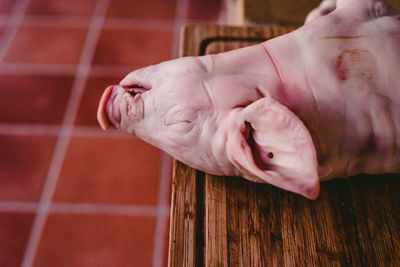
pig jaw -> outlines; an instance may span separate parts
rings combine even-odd
[[[210,115],[207,119],[196,122],[194,127],[190,131],[183,134],[174,132],[165,125],[156,130],[148,123],[144,121],[136,124],[135,135],[146,142],[164,151],[176,159],[196,169],[215,175],[239,175],[240,173],[230,162],[226,153],[226,127],[224,121],[226,121],[226,115]]]

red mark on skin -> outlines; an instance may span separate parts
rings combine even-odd
[[[361,65],[361,56],[363,53],[366,54],[369,52],[365,50],[356,49],[352,49],[354,50],[344,50],[337,58],[335,65],[335,71],[337,76],[339,80],[344,81],[348,80],[352,74],[364,74],[365,71]]]
[[[322,38],[325,39],[355,39],[364,38],[368,36],[360,36],[344,35],[338,35],[334,36],[327,36]]]
[[[336,61],[335,69],[337,76],[339,80],[344,81],[348,79],[349,75],[349,67],[347,63],[348,62],[343,62],[344,60],[345,52],[342,52],[338,57]]]

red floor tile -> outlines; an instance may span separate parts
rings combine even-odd
[[[13,7],[15,0],[1,0],[0,3],[0,14],[9,14],[11,11]]]
[[[141,67],[170,59],[171,55],[171,47],[173,35],[173,31],[139,30],[117,30],[105,29],[101,34],[95,54],[93,62],[94,64],[107,65],[125,65],[135,67]]]
[[[74,1],[72,5],[71,2],[63,0],[31,0],[26,12],[26,14],[43,15],[75,15],[88,16],[92,15],[94,8],[95,4],[95,0],[84,0]]]
[[[153,246],[153,236],[155,224],[155,218],[143,217],[88,215],[67,215],[55,214],[50,216],[46,224],[38,251],[34,266],[43,267],[48,267],[66,266],[70,267],[93,266],[99,267],[103,266],[107,267],[112,266],[151,266],[151,262]]]
[[[0,122],[15,123],[33,123],[58,124],[62,122],[72,86],[73,77],[57,76],[0,75]]]
[[[47,173],[52,156],[56,140],[55,137],[21,136],[0,135],[0,200],[25,201],[35,201],[39,200],[42,189]]]
[[[86,125],[97,126],[99,125],[96,118],[96,114],[98,105],[102,94],[106,87],[113,84],[118,84],[123,77],[118,78],[112,77],[90,77],[87,82],[84,93],[82,97],[81,102],[77,116],[75,122],[76,125]]]
[[[146,0],[114,0],[110,2],[108,10],[107,16],[112,17],[123,17],[139,19],[160,19],[173,20],[174,18],[176,6],[176,0],[154,0],[150,1]]]
[[[157,203],[159,183],[161,152],[151,146],[146,144],[135,137],[130,138],[73,138],[69,146],[55,194],[54,200],[62,202],[79,202],[124,204],[153,205]]]
[[[211,23],[211,21],[215,21],[216,22],[218,20],[221,8],[221,0],[201,0],[203,1],[195,0],[189,0],[189,5],[187,17],[188,19],[204,21],[209,20]]]
[[[80,58],[82,48],[85,40],[86,30],[82,29],[62,28],[63,29],[56,28],[22,27],[18,31],[5,57],[5,62],[32,63],[74,64],[78,63]]]
[[[20,266],[24,252],[26,244],[29,238],[31,226],[34,218],[33,214],[0,213],[0,265],[3,266],[10,266],[8,267]]]

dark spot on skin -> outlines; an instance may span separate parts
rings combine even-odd
[[[253,130],[250,123],[246,122],[245,122],[247,127],[246,132],[249,134],[245,135],[248,146],[250,147],[252,152],[255,165],[262,170],[272,170],[271,166],[273,166],[268,162],[266,161],[265,156],[265,151],[261,150],[263,149],[257,145],[254,139],[253,134]]]
[[[267,155],[267,157],[271,159],[274,158],[274,154],[271,152],[270,151]]]

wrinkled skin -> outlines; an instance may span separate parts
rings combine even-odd
[[[257,45],[211,56],[181,58],[134,71],[125,77],[119,85],[107,88],[99,105],[98,118],[103,128],[111,126],[119,128],[156,146],[188,165],[212,174],[242,176],[252,181],[269,183],[312,199],[318,197],[320,180],[349,176],[361,173],[375,174],[400,171],[400,157],[398,152],[400,144],[400,84],[397,79],[400,72],[400,26],[399,15],[382,1],[372,0],[324,0],[319,7],[310,13],[304,26],[290,33]]]

